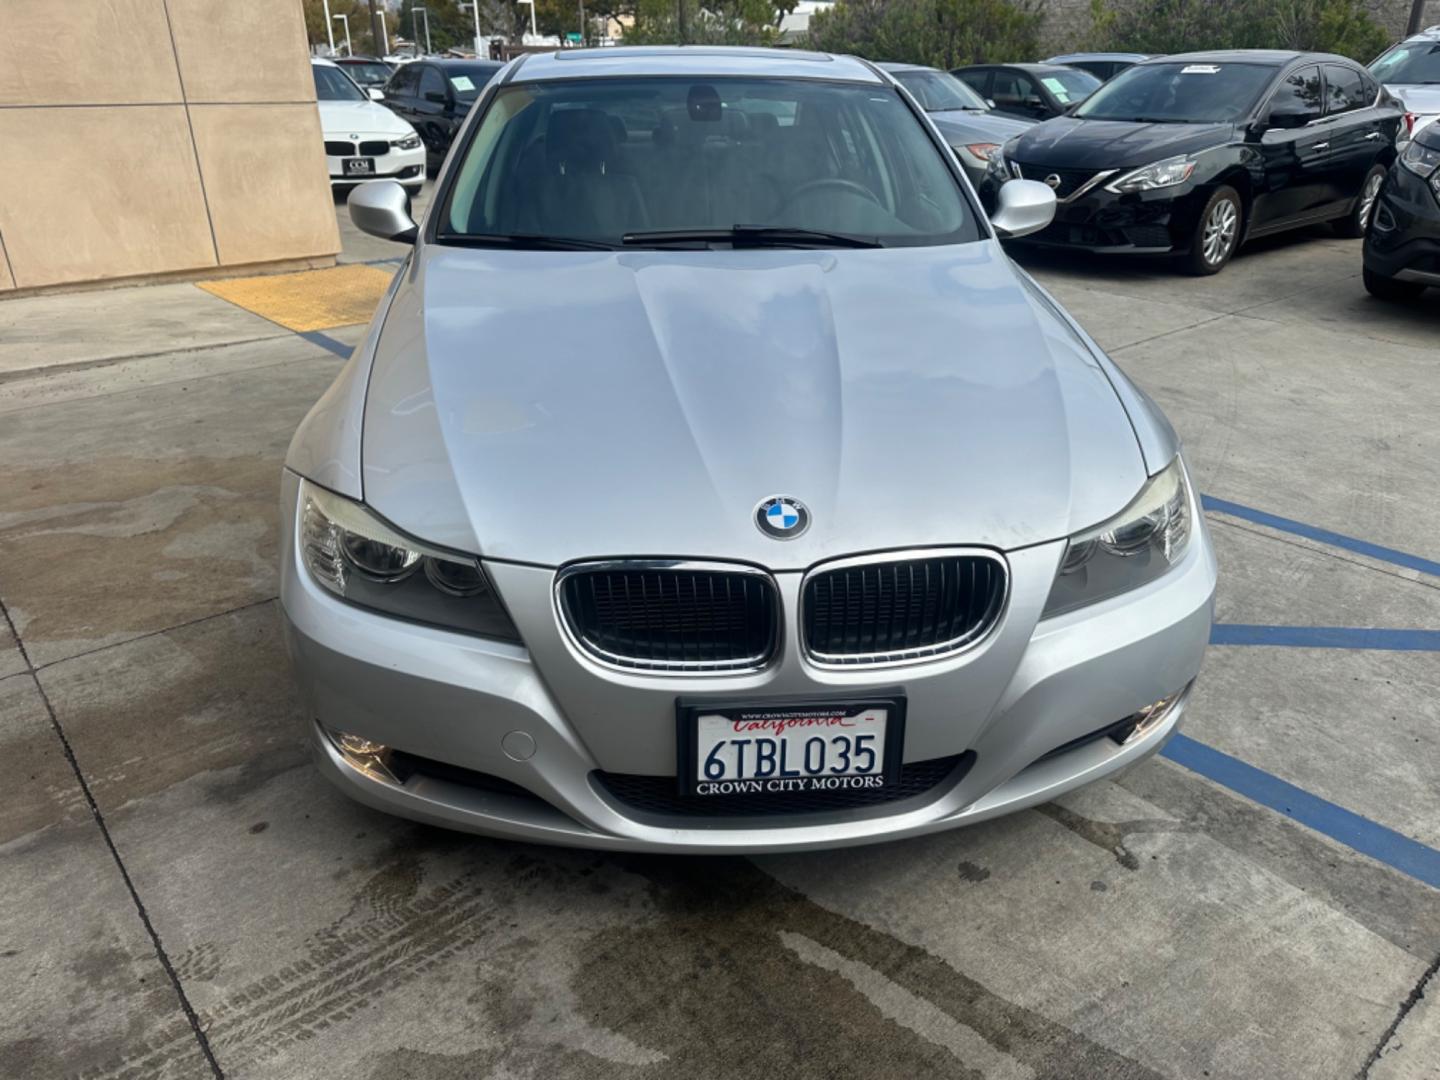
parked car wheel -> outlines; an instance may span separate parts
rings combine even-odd
[[[1419,297],[1426,286],[1420,282],[1403,281],[1381,275],[1366,267],[1363,271],[1363,282],[1367,291],[1376,298],[1389,301],[1411,300]]]
[[[1350,214],[1335,222],[1335,230],[1338,235],[1345,238],[1358,239],[1363,237],[1376,204],[1387,172],[1386,167],[1376,164],[1367,175],[1355,205]]]
[[[1244,207],[1238,193],[1230,186],[1221,186],[1210,198],[1199,217],[1191,242],[1189,252],[1182,259],[1182,268],[1185,272],[1199,276],[1211,275],[1219,272],[1229,261],[1239,244],[1244,218]]]

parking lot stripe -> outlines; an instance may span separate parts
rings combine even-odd
[[[1440,577],[1440,563],[1415,555],[1369,542],[1208,495],[1201,496],[1204,509],[1225,514],[1361,554],[1365,556]]]
[[[1359,815],[1214,748],[1177,733],[1161,752],[1163,756],[1186,768],[1279,813],[1354,850],[1440,890],[1440,851]]]
[[[1210,643],[1214,645],[1267,646],[1403,651],[1440,651],[1440,630],[1419,630],[1309,626],[1280,626],[1233,624],[1215,624],[1212,628]]]

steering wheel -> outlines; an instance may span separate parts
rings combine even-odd
[[[875,205],[880,206],[878,198],[865,186],[857,182],[842,178],[831,177],[817,179],[803,184],[792,192],[785,204],[787,208],[803,196],[824,189],[831,189],[856,195]]]

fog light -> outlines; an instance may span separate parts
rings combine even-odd
[[[1189,687],[1184,688],[1148,705],[1127,717],[1111,734],[1111,738],[1123,745],[1128,745],[1146,736],[1162,724],[1170,715]]]
[[[389,766],[391,750],[384,745],[355,734],[336,731],[326,731],[345,761],[354,768],[377,780],[398,784],[399,780]]]

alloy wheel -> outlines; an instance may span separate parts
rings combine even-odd
[[[1207,264],[1214,266],[1224,261],[1234,244],[1238,230],[1238,211],[1234,203],[1228,199],[1222,199],[1215,203],[1206,219],[1202,240],[1202,251]]]
[[[1368,178],[1362,191],[1359,207],[1358,225],[1362,230],[1368,226],[1373,211],[1384,179],[1383,175],[1376,173]]]

